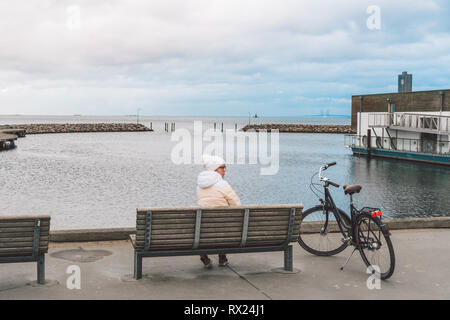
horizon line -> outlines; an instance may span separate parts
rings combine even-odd
[[[137,117],[137,114],[0,114],[0,117],[7,116],[25,116],[48,117],[74,117],[78,116],[83,117]],[[139,117],[178,117],[201,118],[244,118],[248,119],[250,116],[238,115],[153,115],[139,114]],[[258,116],[256,119],[261,118],[298,118],[313,117],[324,118],[343,117],[347,117],[351,118],[351,114],[333,114],[323,115],[317,114],[319,115],[296,115],[288,116],[270,115]],[[254,114],[249,118],[255,119]]]

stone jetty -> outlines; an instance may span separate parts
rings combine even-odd
[[[142,124],[130,123],[67,123],[65,124],[30,124],[8,125],[0,125],[0,130],[7,129],[25,129],[26,134],[37,134],[60,133],[67,133],[90,132],[126,132],[149,131],[154,131]]]
[[[356,133],[351,127],[350,125],[324,125],[302,124],[259,124],[257,125],[247,125],[241,130],[246,131],[253,130],[257,132],[261,130],[266,130],[269,132],[272,130],[279,130],[279,132],[298,133],[321,133],[344,134],[352,134]]]

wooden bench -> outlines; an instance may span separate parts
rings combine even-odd
[[[45,255],[48,251],[48,247],[50,223],[50,215],[28,215],[26,216],[0,216],[0,263],[31,262],[37,262],[37,283],[41,284],[45,284]]]
[[[136,226],[136,235],[129,235],[134,249],[134,278],[139,280],[142,276],[142,258],[147,257],[159,257],[209,254],[284,251],[284,270],[293,271],[293,259],[291,242],[296,242],[298,237],[301,214],[304,205],[296,204],[294,205],[269,205],[204,208],[200,207],[180,208],[157,208],[137,209]]]

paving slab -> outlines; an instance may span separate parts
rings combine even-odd
[[[392,239],[396,255],[396,269],[391,279],[380,282],[380,289],[368,289],[367,282],[369,276],[359,254],[355,252],[345,269],[341,272],[340,267],[351,253],[351,247],[333,257],[318,257],[310,254],[294,243],[294,273],[278,272],[283,263],[283,252],[240,254],[229,255],[230,266],[218,267],[218,256],[211,256],[215,266],[210,270],[204,270],[198,256],[147,258],[143,260],[143,279],[137,281],[132,278],[133,268],[133,249],[128,241],[113,241],[66,243],[50,243],[49,252],[46,256],[46,278],[49,284],[42,286],[36,284],[36,263],[20,263],[0,264],[0,299],[120,299],[181,300],[273,300],[328,299],[450,299],[450,251],[448,247],[450,242],[450,229],[428,229],[424,230],[393,230]],[[76,287],[74,268],[80,271],[80,289],[69,287]]]

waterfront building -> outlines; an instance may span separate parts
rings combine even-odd
[[[408,74],[405,70],[405,72],[398,76],[398,91],[399,93],[412,92],[412,74]]]
[[[345,140],[345,145],[352,150],[354,154],[410,160],[450,165],[450,89],[440,90],[378,94],[352,96],[352,129],[356,131],[357,135],[346,135]]]

